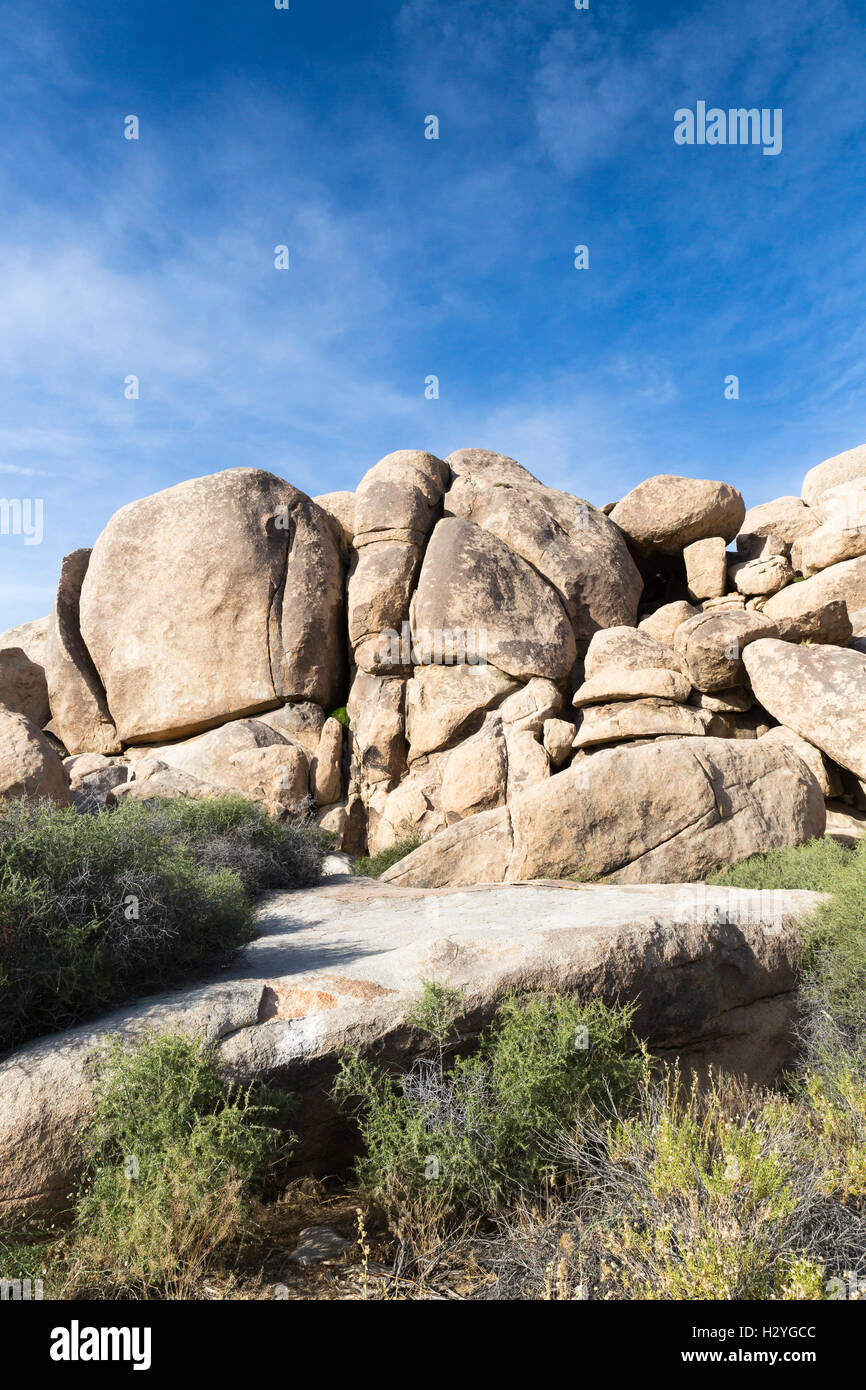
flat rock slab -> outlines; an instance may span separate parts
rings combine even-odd
[[[430,891],[347,877],[311,889],[267,894],[259,911],[260,934],[229,968],[202,984],[138,1001],[96,1021],[27,1045],[0,1063],[0,1210],[64,1203],[80,1163],[78,1140],[91,1112],[90,1063],[111,1034],[134,1040],[149,1031],[195,1034],[218,1046],[228,1075],[243,1081],[258,1076],[276,1080],[297,1095],[298,1164],[328,1172],[350,1157],[353,1136],[326,1096],[340,1054],[355,1047],[397,1066],[406,1066],[424,1043],[404,1021],[426,978],[463,988],[469,1010],[462,1029],[467,1040],[490,1020],[505,991],[549,988],[609,1000],[638,1000],[636,1028],[654,1050],[701,1069],[714,1064],[770,1083],[790,1058],[790,1029],[799,953],[798,922],[812,910],[819,896],[805,892],[755,892],[696,884],[612,886],[543,881]]]

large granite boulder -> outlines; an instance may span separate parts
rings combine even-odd
[[[701,692],[710,693],[744,684],[746,677],[741,655],[748,644],[762,637],[775,637],[778,632],[768,617],[753,611],[731,610],[698,614],[679,626],[674,636],[675,648],[684,658],[692,685]]]
[[[736,740],[693,737],[614,748],[575,761],[570,767],[516,797],[508,806],[490,810],[442,831],[386,871],[385,880],[399,885],[428,888],[551,877],[606,875],[618,883],[691,881],[762,850],[801,843],[824,833],[826,815],[822,790],[806,764],[787,746],[762,739]]]
[[[108,707],[104,686],[83,638],[80,627],[80,598],[92,551],[80,548],[63,558],[55,602],[47,629],[45,649],[45,671],[53,729],[70,755],[92,751],[112,755],[121,752],[121,744],[114,721]],[[150,613],[148,628],[159,625],[159,617]],[[140,698],[146,698],[143,686]]]
[[[710,713],[676,701],[654,698],[635,698],[608,704],[597,704],[583,710],[573,745],[575,749],[587,749],[598,745],[642,738],[702,736],[706,733],[713,717]]]
[[[639,555],[658,551],[670,555],[679,554],[690,544],[708,537],[721,537],[727,542],[731,541],[740,529],[745,515],[745,507],[741,494],[727,483],[666,475],[660,475],[646,480],[630,491],[614,508],[609,517],[627,536]]]
[[[14,712],[20,713],[42,729],[51,717],[44,666],[46,640],[49,618],[44,618],[19,625],[0,635],[0,705]]]
[[[353,546],[356,552],[348,582],[348,628],[356,665],[372,674],[389,674],[399,670],[412,660],[399,647],[392,653],[392,634],[400,634],[408,617],[410,599],[419,570],[427,538],[441,512],[441,498],[451,478],[449,466],[434,455],[420,451],[400,451],[385,457],[366,473],[355,493]]]
[[[643,583],[620,530],[599,510],[582,499],[544,486],[515,461],[483,450],[462,450],[448,458],[456,477],[444,500],[445,516],[463,517],[497,536],[539,572],[555,588],[571,620],[579,647],[585,644],[596,630],[622,624],[634,625]]]
[[[482,665],[432,665],[416,667],[405,688],[406,736],[409,747],[409,762],[449,745],[453,741],[474,732],[473,726],[479,722],[485,711],[501,703],[506,697],[520,689],[519,683],[490,663]]]
[[[793,580],[793,569],[790,561],[786,555],[770,555],[732,563],[728,569],[729,577],[739,593],[749,597],[758,596],[769,596],[781,590]]]
[[[395,785],[406,771],[405,710],[405,682],[399,678],[376,676],[359,670],[354,679],[346,707],[351,726],[353,776],[360,786],[384,783],[389,789]]]
[[[816,509],[821,517],[821,525],[807,536],[797,541],[792,548],[792,564],[807,577],[840,562],[866,554],[866,475],[828,490]]]
[[[691,543],[685,547],[683,553],[686,575],[686,582],[689,599],[697,603],[722,596],[726,593],[727,573],[726,540],[720,536],[712,536]]]
[[[240,467],[183,483],[121,508],[97,540],[81,588],[79,631],[103,685],[119,738],[125,743],[157,741],[195,733],[223,721],[266,710],[288,700],[310,700],[329,708],[338,703],[345,689],[345,644],[343,634],[343,564],[334,524],[311,499],[271,473]]]
[[[795,541],[813,531],[820,523],[820,519],[800,497],[786,496],[748,509],[737,537],[737,550],[748,558],[755,558],[756,542],[771,536],[776,537],[787,548]]]
[[[866,478],[866,445],[861,445],[829,459],[817,465],[807,472],[802,487],[802,499],[810,507],[816,507],[828,492],[839,485],[861,478]]]
[[[761,640],[747,648],[743,657],[755,697],[777,720],[820,749],[837,763],[862,779],[866,778],[866,658],[861,653],[832,646],[804,646],[776,640]]]
[[[439,634],[460,632],[485,648],[487,660],[507,674],[523,681],[538,675],[556,681],[569,677],[577,652],[573,627],[557,592],[531,565],[494,534],[462,518],[448,517],[438,523],[428,544],[412,606],[412,630],[420,664],[430,664],[429,645]]]
[[[30,722],[24,715],[0,707],[0,798],[36,800],[46,798],[62,806],[69,805],[69,784],[67,774],[60,757],[37,726]]]
[[[788,640],[807,640],[823,642],[845,642],[851,635],[850,623],[841,608],[832,609],[833,604],[846,606],[849,614],[866,606],[866,555],[830,566],[804,581],[790,585],[768,599],[763,609],[764,616],[777,624],[779,635]]]
[[[697,615],[701,610],[687,601],[678,600],[663,605],[641,620],[638,626],[638,631],[646,633],[668,647],[674,647],[674,635],[678,627],[689,618]]]
[[[666,701],[687,701],[691,691],[691,682],[683,659],[671,648],[657,640],[644,630],[626,627],[614,627],[596,633],[589,646],[584,663],[585,682],[574,693],[573,704],[578,707],[609,702],[653,698]]]
[[[161,771],[163,766],[220,789],[234,791],[259,802],[276,813],[293,813],[301,808],[309,792],[310,759],[304,748],[262,722],[252,718],[227,723],[189,740],[132,750],[135,781],[143,781],[150,769]]]

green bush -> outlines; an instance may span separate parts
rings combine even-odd
[[[26,1039],[73,1024],[130,998],[170,986],[199,970],[225,960],[254,933],[251,894],[270,886],[296,886],[316,881],[326,847],[320,833],[273,821],[258,807],[240,797],[203,802],[178,801],[124,802],[117,809],[90,816],[51,805],[16,802],[0,804],[0,1050],[12,1048]]]
[[[414,838],[399,842],[393,846],[373,856],[357,857],[353,863],[353,870],[356,875],[374,878],[379,878],[394,864],[405,857],[417,848],[424,842],[422,838]]]
[[[260,1192],[272,1171],[289,1158],[294,1137],[287,1131],[288,1103],[283,1095],[261,1087],[244,1090],[228,1087],[221,1078],[213,1054],[200,1043],[177,1036],[151,1037],[129,1051],[116,1041],[102,1059],[97,1071],[94,1118],[84,1138],[88,1167],[77,1197],[74,1229],[68,1258],[74,1282],[132,1290],[155,1290],[177,1296],[199,1277],[218,1250],[239,1241],[248,1227],[251,1199]]]
[[[432,1200],[442,1209],[490,1209],[518,1189],[533,1186],[554,1162],[558,1135],[572,1128],[579,1111],[627,1105],[646,1067],[646,1056],[630,1034],[632,1011],[556,996],[507,997],[493,1025],[472,1055],[446,1059],[448,1037],[464,1003],[443,987],[428,983],[414,1021],[435,1039],[437,1056],[418,1059],[409,1072],[395,1079],[381,1067],[355,1054],[343,1060],[335,1085],[335,1098],[355,1111],[366,1150],[357,1167],[363,1188],[393,1213],[403,1202]]]
[[[852,852],[834,840],[824,837],[799,846],[785,847],[755,855],[737,864],[708,876],[709,884],[764,890],[791,889],[831,892],[852,870]]]
[[[859,1047],[866,1015],[866,840],[850,851],[827,837],[802,846],[778,850],[753,857],[711,878],[710,882],[762,889],[804,888],[827,893],[829,897],[803,925],[805,948],[802,992],[805,1018],[803,1029],[814,1065],[813,1050],[822,1047],[828,1031],[834,1038],[833,1049]]]
[[[330,852],[333,837],[313,825],[279,821],[268,815],[263,808],[238,795],[199,801],[182,798],[149,803],[150,815],[164,822],[168,834],[192,848],[201,866],[215,872],[227,869],[239,876],[247,893],[254,896],[268,889],[306,887],[318,882],[324,857]]]

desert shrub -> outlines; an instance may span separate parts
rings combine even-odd
[[[347,711],[346,706],[341,706],[332,710],[329,717],[335,719],[339,722],[346,728],[350,728],[350,722]]]
[[[193,847],[199,862],[212,871],[228,870],[239,876],[248,894],[255,895],[270,888],[293,888],[310,886],[319,880],[323,859],[331,849],[332,837],[313,825],[296,821],[279,821],[268,815],[264,808],[241,797],[225,797],[196,801],[183,798],[150,803],[153,815],[164,820],[169,833]]]
[[[177,1036],[150,1037],[129,1051],[116,1041],[108,1050],[97,1070],[94,1117],[84,1139],[88,1167],[77,1196],[74,1227],[66,1256],[70,1282],[81,1289],[160,1293],[177,1297],[188,1291],[220,1250],[239,1243],[249,1226],[252,1199],[261,1192],[270,1174],[290,1156],[293,1138],[287,1128],[289,1106],[285,1096],[261,1086],[244,1090],[225,1085],[213,1055],[202,1043]]]
[[[195,972],[223,961],[253,935],[252,893],[269,886],[294,886],[316,880],[324,850],[317,832],[278,823],[243,798],[229,797],[208,802],[130,802],[93,816],[51,805],[17,802],[0,804],[0,1050],[11,1048],[31,1037],[68,1026],[128,999],[172,985]]]
[[[407,1073],[398,1077],[356,1054],[343,1059],[335,1086],[335,1096],[356,1112],[365,1150],[357,1165],[361,1186],[393,1215],[404,1203],[431,1204],[439,1211],[490,1210],[520,1188],[534,1186],[553,1162],[556,1133],[572,1126],[579,1111],[626,1105],[646,1067],[646,1057],[630,1032],[632,1010],[552,995],[506,998],[492,1027],[471,1055],[447,1057],[449,1036],[464,1002],[443,987],[428,983],[412,1021],[434,1039],[436,1057],[419,1057]]]
[[[405,857],[417,848],[424,842],[422,838],[412,838],[400,842],[389,848],[381,851],[375,855],[355,858],[353,865],[353,870],[356,875],[374,878],[379,878],[394,864]]]
[[[822,1299],[847,1272],[866,1269],[866,1212],[861,1201],[852,1199],[852,1177],[858,1180],[866,1148],[853,1142],[839,1111],[818,1085],[795,1099],[749,1089],[732,1078],[717,1080],[705,1090],[683,1088],[682,1078],[675,1072],[643,1082],[640,1105],[630,1114],[603,1123],[591,1114],[579,1124],[570,1154],[580,1180],[578,1194],[525,1206],[505,1215],[487,1258],[498,1274],[496,1296],[515,1298],[593,1298],[632,1300]]]
[[[820,1047],[820,1039],[832,1033],[834,1055],[838,1055],[840,1047],[858,1049],[866,1012],[866,840],[851,851],[826,838],[808,844],[755,856],[709,879],[713,882],[755,888],[806,888],[830,894],[803,925],[805,947],[802,990],[804,1013],[803,1033],[810,1065],[816,1065],[814,1050]]]

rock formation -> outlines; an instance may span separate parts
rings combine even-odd
[[[858,816],[866,804],[866,445],[810,469],[801,495],[751,506],[725,482],[661,475],[604,509],[545,485],[512,458],[475,448],[443,458],[412,449],[389,455],[366,472],[356,490],[310,498],[270,472],[240,467],[182,483],[120,509],[92,546],[65,558],[52,616],[0,635],[0,687],[5,795],[50,796],[87,810],[129,798],[240,792],[282,817],[313,813],[352,853],[377,852],[409,838],[426,842],[392,870],[392,880],[422,886],[605,874],[625,883],[694,877],[774,844],[792,844],[823,832],[824,814]]]

